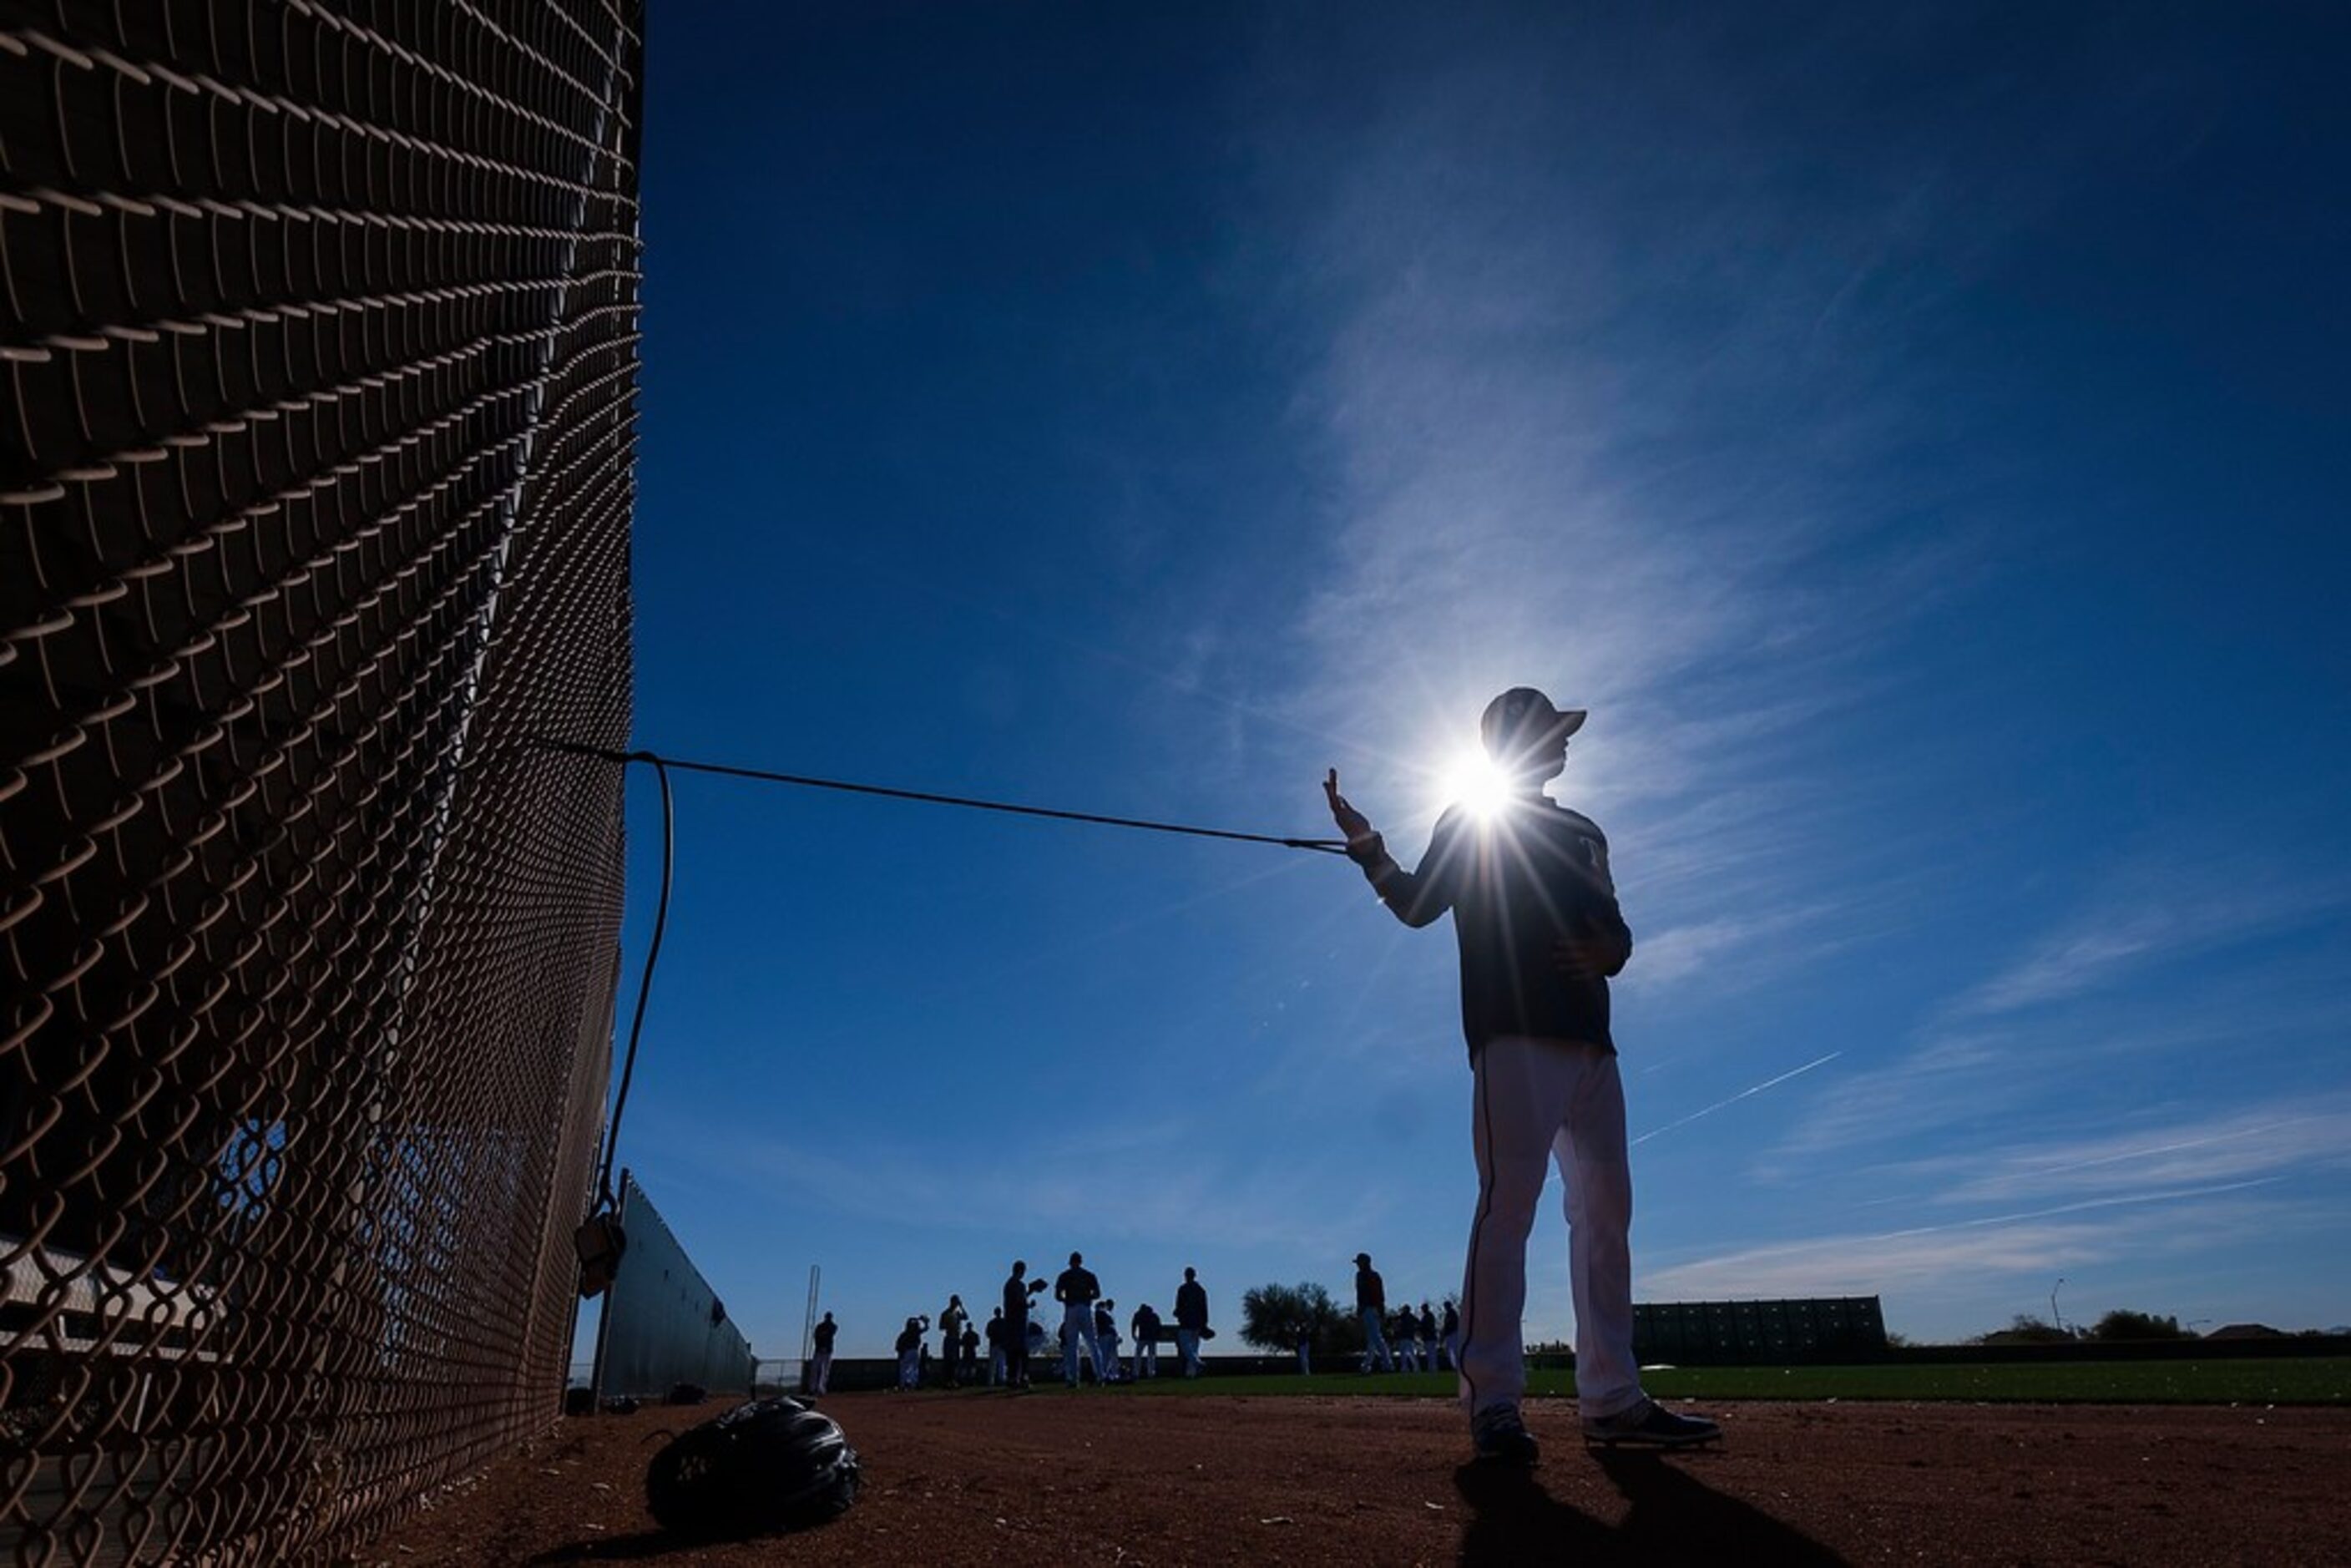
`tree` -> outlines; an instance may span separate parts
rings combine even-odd
[[[1979,1343],[1988,1345],[2073,1343],[2077,1337],[2073,1331],[2054,1326],[2031,1314],[2018,1314],[2007,1329],[1986,1333]]]
[[[1295,1352],[1301,1332],[1309,1337],[1313,1355],[1327,1357],[1361,1351],[1361,1326],[1339,1310],[1325,1287],[1307,1281],[1295,1286],[1268,1284],[1248,1290],[1242,1299],[1242,1340],[1263,1350],[1282,1354]]]
[[[2160,1316],[2127,1310],[2117,1309],[2107,1312],[2089,1330],[2087,1337],[2095,1341],[2137,1341],[2188,1338],[2175,1316]]]

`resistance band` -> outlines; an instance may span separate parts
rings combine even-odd
[[[611,1177],[654,970],[664,932],[674,877],[674,813],[669,774],[672,769],[790,786],[872,796],[914,802],[1181,835],[1267,844],[1317,852],[1345,853],[1344,841],[1285,837],[1009,803],[662,757],[649,750],[621,752],[573,743],[545,739],[533,742],[540,747],[620,764],[644,763],[655,768],[663,810],[663,868],[655,919],[633,1011],[621,1078],[598,1169],[596,1201],[598,1211],[609,1217],[617,1203]]]

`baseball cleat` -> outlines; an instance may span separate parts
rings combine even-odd
[[[1536,1440],[1526,1430],[1516,1404],[1499,1404],[1479,1411],[1472,1420],[1471,1430],[1474,1449],[1479,1459],[1529,1467],[1538,1462],[1540,1450]]]
[[[1610,1448],[1625,1445],[1657,1448],[1681,1448],[1720,1439],[1721,1428],[1711,1418],[1671,1413],[1653,1400],[1645,1398],[1640,1404],[1613,1416],[1583,1419],[1583,1431],[1587,1443]]]

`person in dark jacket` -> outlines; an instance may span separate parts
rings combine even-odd
[[[1176,1342],[1184,1377],[1196,1378],[1201,1375],[1200,1343],[1209,1328],[1209,1304],[1206,1288],[1197,1282],[1196,1269],[1187,1266],[1176,1297]]]
[[[1008,1385],[1015,1390],[1026,1390],[1030,1386],[1029,1375],[1030,1339],[1029,1305],[1032,1296],[1045,1288],[1045,1281],[1026,1279],[1026,1261],[1016,1260],[1003,1286],[1001,1300]]]
[[[807,1379],[810,1396],[822,1396],[827,1393],[838,1327],[831,1312],[827,1312],[812,1332],[813,1353]]]
[[[1092,1364],[1098,1383],[1103,1379],[1099,1343],[1094,1334],[1093,1304],[1102,1294],[1097,1277],[1083,1266],[1082,1254],[1072,1250],[1069,1267],[1056,1279],[1053,1294],[1065,1309],[1061,1335],[1065,1385],[1073,1391],[1080,1384],[1081,1356]]]
[[[1720,1437],[1713,1422],[1664,1411],[1644,1394],[1632,1348],[1629,1162],[1623,1090],[1611,1029],[1609,981],[1629,960],[1633,939],[1617,901],[1604,834],[1590,819],[1546,798],[1545,786],[1563,771],[1569,739],[1585,721],[1584,711],[1557,709],[1541,691],[1518,686],[1498,695],[1480,716],[1480,738],[1507,790],[1491,811],[1454,804],[1440,816],[1417,869],[1404,871],[1368,821],[1341,792],[1335,768],[1323,780],[1328,804],[1353,859],[1385,907],[1406,926],[1423,927],[1451,913],[1458,940],[1463,1026],[1473,1073],[1473,1143],[1479,1186],[1461,1298],[1460,1389],[1479,1456],[1531,1464],[1539,1452],[1521,1418],[1526,1244],[1550,1161],[1555,1156],[1567,1186],[1578,1402],[1587,1439],[1673,1448]]]
[[[941,1337],[941,1362],[945,1384],[950,1387],[958,1386],[960,1379],[962,1333],[969,1317],[958,1295],[951,1293],[950,1300],[938,1319]]]
[[[928,1321],[921,1317],[909,1317],[894,1344],[898,1361],[897,1391],[913,1391],[920,1386],[921,1364],[925,1347],[924,1341]]]
[[[1093,1327],[1097,1379],[1105,1383],[1120,1381],[1123,1376],[1123,1365],[1120,1349],[1120,1337],[1114,1315],[1115,1302],[1108,1297],[1096,1303]]]
[[[1356,1308],[1365,1338],[1361,1371],[1367,1375],[1374,1370],[1393,1371],[1395,1365],[1385,1339],[1385,1306],[1384,1280],[1372,1267],[1369,1254],[1358,1253],[1354,1260],[1356,1266],[1355,1285]]]
[[[1421,1371],[1416,1339],[1416,1320],[1408,1306],[1398,1311],[1393,1320],[1390,1335],[1390,1344],[1400,1369],[1406,1372]]]
[[[1143,1303],[1134,1311],[1130,1324],[1134,1343],[1132,1375],[1134,1378],[1155,1377],[1158,1337],[1162,1327],[1160,1317],[1148,1303]]]

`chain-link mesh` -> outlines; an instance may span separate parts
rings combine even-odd
[[[339,1552],[556,1414],[576,1298],[569,1232],[586,1204],[607,1073],[621,892],[621,769],[529,744],[537,737],[618,748],[629,733],[639,5],[443,0],[65,0],[47,7],[0,0],[0,1542],[20,1562],[272,1561]]]

